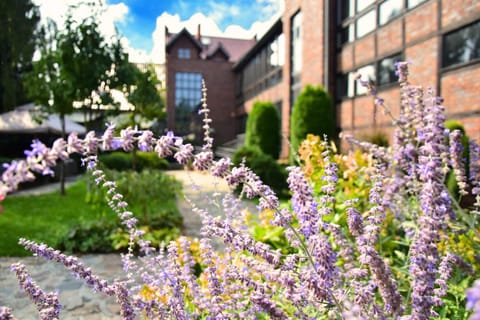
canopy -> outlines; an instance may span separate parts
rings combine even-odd
[[[38,123],[35,119],[35,114],[37,109],[33,103],[18,107],[14,110],[0,115],[0,133],[49,133],[62,134],[60,116],[56,114],[49,115],[47,119],[44,119],[42,123]],[[83,126],[74,122],[67,116],[65,118],[65,127],[66,133],[76,132],[79,134],[85,134],[87,129]]]

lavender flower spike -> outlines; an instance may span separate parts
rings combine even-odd
[[[12,314],[12,310],[10,308],[4,307],[0,307],[0,320],[15,320],[15,319]]]
[[[11,266],[11,270],[15,273],[19,281],[20,285],[24,290],[37,307],[39,312],[40,320],[48,320],[59,319],[59,315],[61,306],[58,300],[58,293],[45,293],[31,278],[24,265],[20,263],[16,263]]]
[[[467,301],[466,308],[471,310],[472,309],[473,309],[473,313],[469,319],[470,320],[480,320],[480,280],[476,280],[474,284],[471,288],[466,291],[466,297]]]

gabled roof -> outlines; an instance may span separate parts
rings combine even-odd
[[[183,36],[187,36],[200,51],[200,57],[203,59],[207,59],[216,53],[220,45],[229,62],[235,63],[255,45],[257,39],[239,39],[219,37],[201,35],[201,40],[198,39],[184,28],[179,33],[173,34],[167,32],[167,39],[166,50],[170,54],[170,50],[178,39]]]
[[[270,28],[262,37],[261,39],[256,42],[254,46],[253,46],[243,55],[239,59],[235,60],[236,62],[233,67],[234,70],[238,70],[247,64],[256,54],[262,50],[265,45],[269,43],[275,36],[282,33],[283,29],[282,19],[283,18],[279,17]]]
[[[202,51],[203,48],[201,43],[190,34],[186,29],[187,28],[183,28],[180,32],[174,35],[168,41],[166,48],[167,54],[171,49],[177,40],[183,36],[185,36],[200,50],[198,51]]]
[[[208,53],[206,58],[209,59],[213,58],[217,53],[223,54],[222,55],[226,58],[224,59],[229,60],[230,57],[229,54],[224,48],[222,44],[223,43],[219,43],[216,48],[212,52]]]
[[[208,39],[209,43],[204,46],[204,51],[205,57],[211,56],[218,48],[220,44],[222,48],[228,55],[230,62],[236,62],[244,55],[255,45],[256,41],[255,39],[238,39],[218,37],[204,36],[202,38]]]

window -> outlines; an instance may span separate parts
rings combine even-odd
[[[353,41],[355,37],[354,30],[354,25],[353,23],[348,25],[347,26],[342,28],[341,33],[338,34],[338,43],[339,47],[346,43],[351,42]]]
[[[356,22],[356,37],[359,38],[369,33],[375,29],[376,25],[376,10],[372,10],[367,13],[359,18]]]
[[[408,8],[412,8],[420,4],[421,3],[425,2],[427,0],[407,0],[407,6]]]
[[[396,82],[398,78],[396,74],[396,68],[395,63],[403,59],[400,53],[390,57],[388,57],[383,59],[379,61],[378,66],[378,81],[377,81],[379,86],[391,83]]]
[[[355,73],[353,72],[349,72],[349,73],[337,76],[337,84],[336,93],[337,97],[341,98],[348,97],[353,97],[355,93]]]
[[[199,73],[193,73],[179,72],[175,74],[175,121],[176,133],[181,134],[186,134],[190,132],[190,124],[192,116],[192,113],[195,109],[200,104],[202,92],[201,93],[202,81],[202,75]]]
[[[291,63],[290,86],[290,105],[293,106],[300,92],[301,87],[300,78],[300,73],[302,69],[302,32],[301,28],[302,20],[302,13],[298,12],[292,17],[291,24]]]
[[[447,34],[444,36],[443,47],[443,59],[442,66],[446,67],[458,64],[466,63],[473,60],[480,59],[480,21],[477,22]]]
[[[179,48],[178,51],[178,58],[181,59],[190,59],[191,57],[190,53],[190,49],[186,48]]]
[[[339,2],[338,6],[338,10],[337,21],[339,25],[342,21],[350,17],[353,17],[355,13],[355,0],[343,0]]]
[[[388,0],[379,5],[379,24],[382,25],[393,19],[398,16],[401,12],[403,8],[403,0]]]
[[[369,6],[376,1],[374,0],[357,0],[357,4],[356,2],[357,8],[357,12],[360,12]]]
[[[291,44],[292,64],[291,68],[294,75],[300,72],[302,67],[302,42],[301,29],[302,15],[300,11],[292,18],[291,25]]]
[[[361,68],[357,70],[358,71],[354,74],[359,74],[361,75],[361,80],[365,81],[369,81],[370,83],[374,84],[376,80],[375,73],[375,69],[373,65],[372,63],[372,65],[368,65]],[[363,87],[364,86],[359,85],[358,81],[354,81],[356,82],[355,86],[356,90],[355,91],[356,95],[359,95],[364,94],[367,92],[367,88]]]

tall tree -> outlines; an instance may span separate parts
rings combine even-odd
[[[0,112],[4,112],[10,110],[14,107],[27,101],[22,82],[22,78],[25,72],[31,68],[31,63],[35,48],[35,36],[40,16],[39,14],[38,7],[33,4],[31,0],[2,0],[0,3]]]
[[[109,77],[109,72],[114,64],[114,46],[104,39],[99,30],[95,18],[89,18],[79,21],[74,20],[71,10],[65,22],[65,27],[60,32],[52,21],[45,30],[45,41],[42,41],[40,48],[40,59],[33,64],[32,72],[26,76],[26,83],[30,98],[42,107],[43,114],[59,114],[62,125],[62,136],[65,137],[65,116],[74,111],[73,102],[81,102],[85,107],[90,105],[84,101],[91,101],[93,91],[97,91],[101,85]],[[65,195],[64,182],[64,171],[62,162],[60,173],[61,193]]]

